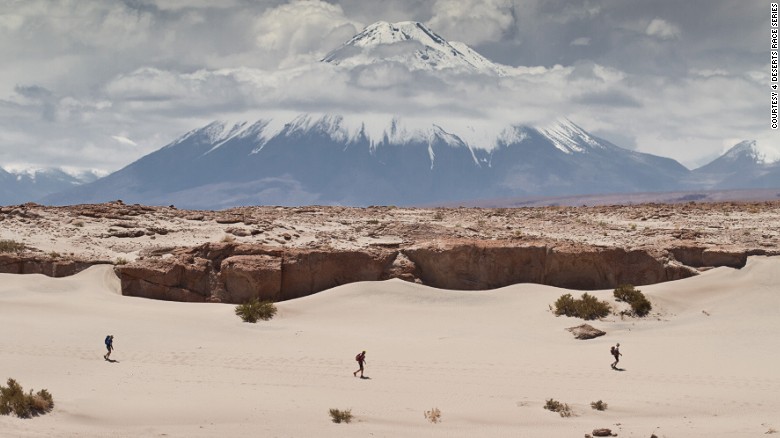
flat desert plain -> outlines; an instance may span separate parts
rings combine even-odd
[[[780,257],[751,257],[743,269],[715,268],[689,279],[641,287],[654,306],[651,316],[642,319],[612,316],[590,323],[608,334],[592,340],[577,340],[565,329],[583,323],[580,319],[554,316],[549,307],[566,290],[526,283],[491,291],[447,291],[397,280],[349,284],[302,298],[278,303],[278,315],[269,322],[241,323],[232,305],[167,302],[123,296],[111,265],[96,265],[70,278],[0,274],[0,378],[15,377],[26,390],[48,388],[55,400],[53,412],[30,420],[0,415],[0,437],[217,437],[252,436],[277,437],[581,437],[597,428],[608,428],[620,437],[757,437],[780,430],[780,354],[777,339],[780,327]],[[550,398],[569,404],[574,414],[566,419],[542,407]],[[350,424],[331,423],[329,409],[350,409],[355,418]],[[354,378],[355,354],[367,350],[366,379]],[[610,346],[620,342],[623,355],[619,371],[611,370]],[[114,362],[104,361],[103,337],[115,335]],[[428,422],[423,413],[436,407],[441,411],[440,423]],[[601,400],[609,405],[606,411],[592,410],[590,403]],[[614,303],[610,289],[592,293]]]

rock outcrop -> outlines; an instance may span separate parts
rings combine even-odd
[[[285,300],[304,296],[347,283],[398,278],[439,288],[462,290],[482,290],[529,282],[583,290],[610,288],[623,283],[642,285],[685,278],[697,274],[694,270],[643,251],[628,251],[618,248],[601,248],[524,246],[509,242],[468,240],[421,245],[410,248],[369,248],[362,250],[338,250],[283,248],[231,243],[207,244],[193,248],[176,250],[167,258],[150,258],[116,268],[125,295],[181,301],[216,301],[240,303],[254,297],[275,300]]]
[[[21,274],[41,274],[53,277],[63,277],[73,275],[95,264],[111,262],[74,259],[21,254],[9,254],[0,254],[0,273]]]
[[[594,338],[602,336],[607,333],[594,327],[588,324],[582,324],[582,325],[574,327],[567,328],[566,330],[572,333],[576,339],[583,340],[594,339]]]

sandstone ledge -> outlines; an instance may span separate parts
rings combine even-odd
[[[780,202],[653,204],[588,207],[495,208],[295,207],[245,207],[221,211],[191,211],[159,206],[127,205],[119,201],[109,203],[54,207],[31,204],[0,207],[0,240],[9,240],[6,251],[22,246],[22,253],[0,253],[0,272],[57,276],[71,275],[97,263],[115,263],[124,294],[167,300],[241,302],[253,296],[282,300],[303,296],[350,282],[396,278],[442,288],[480,290],[527,282],[585,290],[610,288],[620,283],[642,285],[688,277],[711,267],[726,266],[740,268],[750,255],[780,255]]]
[[[168,259],[152,258],[116,267],[116,271],[121,280],[123,294],[128,295],[182,301],[213,301],[240,303],[256,296],[262,299],[285,300],[304,296],[347,283],[398,278],[440,288],[463,290],[486,290],[519,283],[535,283],[567,288],[586,290],[610,288],[623,283],[642,285],[686,278],[697,274],[696,270],[678,263],[667,253],[651,254],[642,250],[627,250],[620,248],[524,246],[506,242],[470,240],[441,243],[397,249],[373,248],[362,250],[336,250],[285,248],[229,243],[212,243],[173,251]]]

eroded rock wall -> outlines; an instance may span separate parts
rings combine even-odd
[[[347,283],[398,278],[440,288],[463,290],[486,290],[519,283],[536,283],[583,290],[610,288],[623,283],[643,285],[695,276],[697,271],[674,261],[669,254],[652,254],[645,251],[615,248],[523,246],[507,242],[485,241],[454,241],[403,248],[372,248],[364,250],[285,249],[271,248],[259,245],[211,244],[176,251],[166,259],[152,258],[116,268],[125,295],[181,301],[214,301],[240,303],[255,297],[274,300],[285,300],[304,296]]]

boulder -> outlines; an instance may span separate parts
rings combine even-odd
[[[607,333],[603,331],[593,327],[588,324],[582,324],[582,325],[574,327],[567,328],[566,330],[572,333],[576,339],[586,340],[591,339],[602,336]]]

